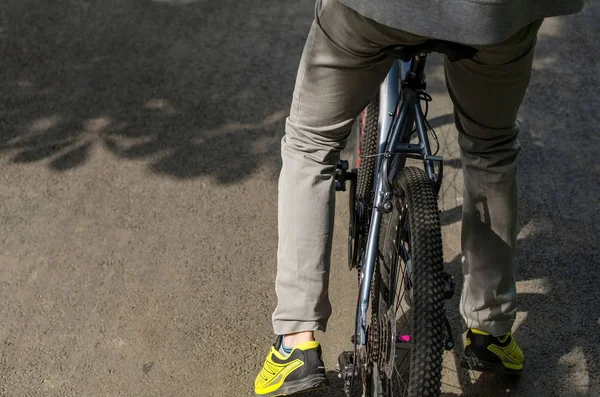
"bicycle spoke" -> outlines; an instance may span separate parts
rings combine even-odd
[[[401,306],[401,303],[405,293],[406,289],[401,287],[405,287],[404,286],[404,282],[400,285],[402,292],[401,294],[398,294],[396,299],[395,306],[395,311],[397,315],[398,308],[402,307]]]
[[[393,269],[393,294],[395,294],[395,299],[393,299],[395,318],[397,322],[397,329],[407,333],[412,337],[412,331],[409,326],[410,324],[409,318],[411,314],[406,309],[404,301],[412,305],[412,300],[410,296],[410,277],[411,277],[409,264],[411,260],[409,238],[408,240],[409,232],[406,226],[406,211],[401,211],[403,212],[398,219],[398,228],[394,242],[393,254],[389,256]],[[402,354],[402,357],[396,357],[392,378],[390,380],[390,392],[388,395],[394,396],[394,389],[400,392],[400,396],[405,396],[408,389],[408,372],[402,374],[399,370],[407,361],[407,357],[411,354],[410,349]],[[397,377],[397,382],[392,379]],[[393,336],[397,339],[397,334]]]
[[[408,385],[404,382],[403,378],[398,369],[396,365],[394,367],[394,371],[395,371],[397,375],[397,379],[404,384],[401,386],[398,382],[398,387],[401,388],[403,397],[405,395],[405,391],[408,389]]]

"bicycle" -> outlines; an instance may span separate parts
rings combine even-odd
[[[352,395],[356,379],[360,378],[363,397],[422,396],[440,396],[443,349],[450,350],[455,346],[452,331],[445,313],[444,300],[451,298],[455,290],[452,277],[444,272],[441,230],[437,200],[443,177],[443,158],[437,155],[439,142],[427,119],[428,104],[433,98],[426,92],[425,67],[428,54],[434,52],[443,53],[452,61],[472,58],[478,50],[460,44],[437,40],[430,40],[417,45],[389,47],[385,51],[396,60],[378,92],[363,112],[360,124],[359,160],[355,169],[349,169],[348,161],[340,159],[336,172],[336,191],[346,191],[346,182],[350,182],[349,198],[350,216],[348,242],[349,268],[359,271],[359,294],[357,303],[355,331],[352,340],[354,351],[342,353],[338,359],[339,375],[344,381],[344,390],[347,396]],[[422,160],[423,168],[405,165],[408,158]],[[429,139],[431,133],[437,144],[437,150],[432,152]],[[420,103],[426,103],[424,112]]]

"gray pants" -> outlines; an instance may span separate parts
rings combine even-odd
[[[335,202],[334,171],[354,120],[365,107],[390,69],[392,61],[380,53],[382,47],[397,44],[417,44],[426,38],[384,26],[364,17],[334,0],[318,0],[316,16],[305,45],[298,72],[291,109],[281,149],[283,163],[279,183],[278,220],[279,238],[276,286],[278,304],[272,318],[275,334],[286,334],[304,331],[325,330],[331,311],[328,289]],[[503,43],[480,47],[475,59],[445,64],[447,86],[454,104],[464,176],[464,193],[462,227],[462,243],[464,286],[461,299],[461,313],[467,326],[499,335],[509,332],[516,316],[516,296],[514,263],[517,228],[517,165],[520,149],[516,116],[529,82],[536,36],[542,21],[537,21],[516,33]]]

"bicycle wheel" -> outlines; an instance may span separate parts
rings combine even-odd
[[[360,127],[359,154],[357,168],[358,168],[356,197],[360,200],[369,201],[372,195],[374,174],[376,163],[377,144],[378,136],[379,112],[379,94],[377,93],[371,100],[361,115]]]
[[[444,298],[442,242],[438,207],[431,183],[424,171],[413,167],[408,167],[401,170],[393,185],[397,194],[394,198],[394,208],[392,212],[383,216],[380,234],[380,249],[373,287],[373,307],[368,337],[371,344],[369,360],[372,364],[371,396],[378,397],[404,396],[411,397],[438,397],[440,393],[444,324]]]
[[[370,219],[373,194],[373,181],[376,164],[377,143],[378,139],[379,97],[378,92],[371,100],[360,116],[359,129],[359,141],[357,161],[356,165],[358,169],[357,178],[350,189],[352,193],[349,201],[350,219],[348,242],[349,268],[358,267],[366,244],[366,239]]]

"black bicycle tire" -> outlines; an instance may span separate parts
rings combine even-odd
[[[372,196],[374,173],[375,171],[378,135],[379,117],[379,94],[377,93],[371,100],[361,115],[360,126],[359,148],[360,152],[357,179],[356,199],[369,203]]]
[[[373,196],[373,180],[375,172],[379,122],[379,93],[375,93],[357,121],[359,133],[357,164],[357,177],[350,190],[355,194],[349,201],[351,215],[348,242],[348,250],[349,268],[360,267],[361,259],[365,249],[372,208]]]
[[[390,303],[395,304],[397,287],[392,283],[398,262],[386,264],[390,249],[396,250],[398,234],[392,240],[386,235],[390,229],[395,234],[400,222],[401,209],[406,206],[410,231],[410,250],[413,268],[411,297],[413,314],[411,316],[414,344],[411,350],[408,389],[408,397],[440,397],[443,345],[444,298],[443,293],[443,258],[441,230],[437,200],[430,181],[423,170],[413,167],[406,167],[401,170],[395,181],[394,186],[399,195],[394,197],[394,211],[385,215],[382,224],[380,240],[380,258],[378,265],[376,288],[379,316],[383,315],[388,311]],[[388,378],[382,380],[390,382]],[[372,378],[372,382],[379,381]]]

